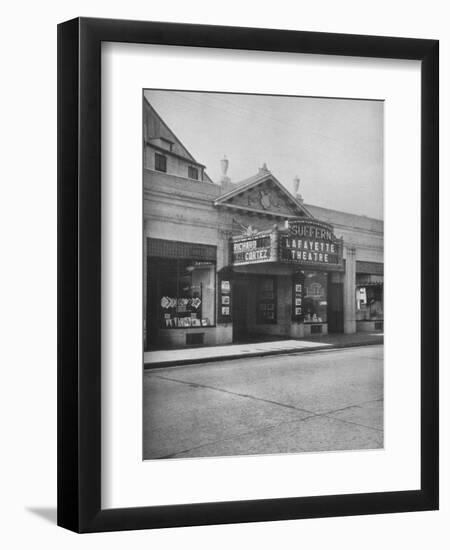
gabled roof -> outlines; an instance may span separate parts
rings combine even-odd
[[[303,217],[308,218],[313,218],[310,213],[277,179],[268,169],[264,166],[257,174],[240,182],[231,190],[223,194],[216,199],[214,203],[216,207],[224,207],[278,217],[293,218]]]
[[[149,101],[144,94],[145,123],[147,130],[147,135],[145,136],[150,143],[156,139],[164,140],[172,145],[172,149],[170,153],[175,156],[190,162],[201,167],[205,168],[203,164],[199,163],[188,150],[181,141],[161,117]],[[212,182],[208,175],[204,172],[205,179],[210,182]]]

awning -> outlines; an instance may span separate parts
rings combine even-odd
[[[377,286],[382,285],[384,281],[384,277],[382,275],[366,274],[358,274],[357,272],[356,279],[356,285],[359,286]]]

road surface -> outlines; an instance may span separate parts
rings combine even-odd
[[[144,431],[143,447],[144,459],[198,457],[329,451],[383,448],[383,345],[372,346],[225,361],[144,371],[143,417]]]

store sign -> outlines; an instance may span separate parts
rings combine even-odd
[[[237,240],[233,240],[231,254],[232,252],[232,263],[235,265],[255,263],[259,263],[267,261],[271,261],[271,246],[270,235],[265,235],[267,236],[255,237],[255,236],[244,238]]]
[[[280,261],[285,262],[303,264],[339,266],[342,264],[342,241],[336,238],[331,225],[313,220],[296,220],[288,222],[286,230],[280,234],[279,251],[279,257]]]

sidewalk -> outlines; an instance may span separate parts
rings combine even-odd
[[[311,337],[307,340],[300,339],[296,340],[290,339],[260,342],[245,344],[233,344],[222,346],[214,346],[168,350],[150,351],[144,353],[144,369],[156,368],[234,359],[241,359],[247,357],[251,357],[313,351],[324,349],[331,349],[378,344],[383,344],[383,332],[362,332],[353,334],[335,334]]]

